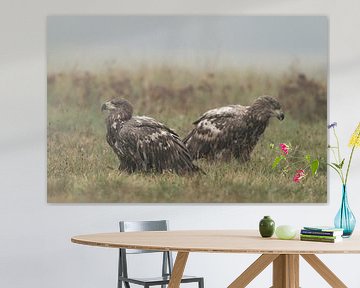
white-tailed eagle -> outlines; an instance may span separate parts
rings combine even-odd
[[[177,134],[163,124],[149,117],[143,116],[133,116],[133,107],[129,102],[123,99],[114,99],[104,103],[101,108],[102,111],[107,110],[109,113],[106,120],[107,130],[106,140],[116,154],[120,162],[119,170],[126,171],[130,173],[137,171],[161,173],[167,171],[173,172],[180,174],[195,172],[200,170],[197,166],[192,163],[192,158],[188,150]]]
[[[284,114],[278,101],[270,96],[261,96],[255,100],[251,106],[232,105],[210,110],[204,113],[199,119],[194,122],[195,128],[185,137],[184,142],[189,150],[193,159],[197,159],[201,158],[229,160],[231,158],[235,158],[242,162],[250,160],[250,156],[260,137],[264,132],[268,124],[271,117],[276,117],[280,120],[284,120]]]

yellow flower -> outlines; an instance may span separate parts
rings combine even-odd
[[[354,147],[354,146],[359,147],[360,147],[360,121],[356,129],[352,135],[349,143],[349,146]]]

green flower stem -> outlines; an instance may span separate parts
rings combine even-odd
[[[338,168],[337,168],[331,164],[326,164],[328,165],[336,171],[340,177],[342,181],[342,182],[344,186],[344,182]]]
[[[330,148],[332,149],[330,149],[332,153],[337,164],[341,163],[339,162],[341,161],[337,159],[334,149]]]
[[[337,145],[338,159],[337,163],[339,166],[342,160],[341,156],[340,151],[339,139],[336,133],[335,127],[333,127],[333,131],[336,139]],[[339,171],[341,180],[343,184],[346,184],[345,180],[344,182],[344,177],[343,173],[342,168],[337,171]],[[336,160],[336,157],[335,158]]]
[[[343,184],[345,183],[344,181],[343,172],[342,174],[342,169],[340,169],[331,164],[327,164],[332,168],[338,173]],[[338,163],[336,164],[340,164],[340,160],[339,162],[338,160],[335,153],[334,149],[330,148],[332,149],[330,149],[333,154],[334,157],[336,162]]]
[[[342,159],[340,153],[340,148],[339,141],[338,137],[336,133],[335,127],[333,127],[333,131],[337,142],[337,144],[338,158],[339,162],[338,164],[342,163],[339,161],[343,161],[340,159]]]
[[[345,180],[344,185],[348,184],[347,183],[348,178],[349,170],[353,155],[353,153],[355,149],[355,145],[354,145],[351,151],[351,152],[347,168]]]

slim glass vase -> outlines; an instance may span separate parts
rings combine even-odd
[[[350,237],[353,232],[355,227],[356,221],[355,217],[350,208],[348,202],[347,192],[347,188],[346,185],[343,185],[342,190],[342,199],[341,206],[334,220],[334,224],[336,228],[340,228],[344,229],[343,233],[343,237]]]

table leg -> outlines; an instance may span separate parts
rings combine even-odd
[[[273,288],[299,288],[299,255],[287,254],[282,254],[274,260],[273,265]]]
[[[169,288],[179,288],[184,271],[186,263],[188,258],[189,252],[178,252],[176,258],[173,269],[168,287]]]
[[[329,283],[331,287],[340,288],[346,288],[347,286],[329,269],[316,255],[312,254],[302,254],[301,256],[322,276],[324,280],[328,282]]]
[[[280,255],[277,254],[263,254],[244,271],[239,277],[228,286],[228,288],[243,288],[245,287],[259,274],[271,263]]]
[[[275,254],[263,254],[253,263],[234,281],[227,288],[244,288],[273,261],[273,284],[272,288],[299,288],[299,255],[295,254],[283,254],[279,255]],[[315,254],[300,254],[333,288],[348,288]]]

